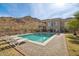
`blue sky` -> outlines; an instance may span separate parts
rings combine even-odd
[[[24,3],[26,4],[22,3],[15,3],[17,4],[9,3],[10,4],[4,3],[0,3],[0,18],[2,16],[7,17],[8,16],[15,17],[19,17],[30,16],[41,19],[46,19],[50,18],[48,19],[53,18],[67,18],[73,16],[74,12],[78,11],[79,9],[79,4],[76,3],[70,4],[67,3],[61,6],[60,4],[60,6],[55,4],[56,3]]]

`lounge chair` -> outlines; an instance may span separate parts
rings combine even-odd
[[[10,44],[11,45],[15,45],[13,46],[19,45],[26,42],[25,41],[25,40],[22,39],[18,37],[10,36],[5,38],[6,42]]]
[[[24,41],[23,39],[18,37],[19,38],[15,37],[10,39],[9,38],[10,43],[14,45],[20,45],[21,43],[25,43],[25,39]]]
[[[25,40],[21,39],[20,39],[16,41],[16,44],[21,45],[19,44],[25,43]]]

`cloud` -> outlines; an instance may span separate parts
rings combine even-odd
[[[63,18],[64,17],[69,17],[66,15],[69,15],[73,13],[73,12],[78,10],[78,7],[74,6],[77,4],[66,4],[62,7],[60,8],[54,5],[55,4],[51,4],[47,3],[49,4],[31,4],[31,16],[36,17],[42,19],[51,18],[55,17],[59,17]],[[73,8],[74,8],[74,9],[73,10]],[[72,12],[71,13],[71,11],[72,11]]]
[[[0,17],[11,17],[9,16],[13,17],[11,15],[7,14],[0,14]]]
[[[17,17],[30,16],[35,17],[40,19],[44,19],[57,17],[64,18],[71,16],[74,12],[79,10],[79,7],[78,6],[79,4],[66,4],[66,5],[60,8],[51,3],[43,3],[45,4],[41,3],[27,3],[23,4],[21,3],[17,4],[13,3],[8,3],[10,4],[0,4],[0,16],[12,16]]]

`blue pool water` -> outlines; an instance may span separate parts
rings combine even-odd
[[[34,33],[32,34],[21,35],[18,37],[21,37],[27,40],[27,39],[32,41],[41,42],[41,43],[45,41],[49,38],[55,34],[47,33]]]

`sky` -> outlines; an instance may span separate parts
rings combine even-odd
[[[45,19],[58,18],[65,18],[72,17],[75,12],[78,11],[79,11],[79,4],[77,3],[0,3],[0,17],[9,17],[7,16],[11,17],[15,17],[19,18],[17,17],[31,16],[35,18],[42,19],[40,20]]]

